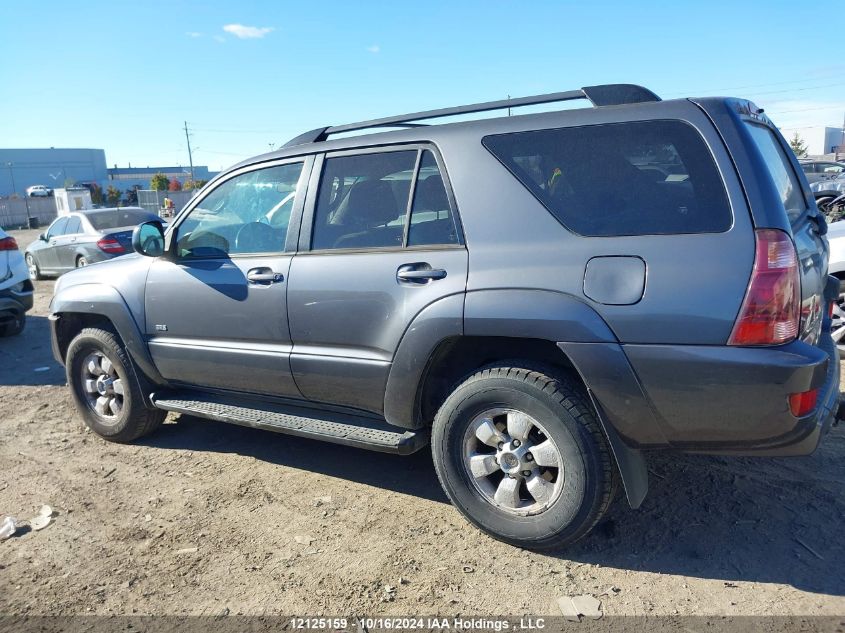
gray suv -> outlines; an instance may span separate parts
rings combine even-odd
[[[50,314],[54,354],[66,367],[70,391],[88,427],[107,440],[127,443],[155,430],[169,411],[380,451],[408,454],[430,443],[436,472],[449,498],[468,520],[498,539],[536,550],[568,544],[585,535],[605,515],[620,482],[632,508],[647,495],[646,452],[667,449],[722,454],[778,456],[810,454],[839,415],[839,365],[830,332],[830,308],[838,295],[838,280],[827,276],[827,233],[800,166],[762,110],[746,100],[717,98],[663,100],[638,85],[605,85],[549,95],[463,106],[312,130],[275,151],[240,163],[212,180],[164,230],[155,221],[136,227],[132,241],[136,254],[71,272],[57,282]],[[584,98],[595,107],[431,125],[440,117]],[[337,133],[371,131],[338,139]]]

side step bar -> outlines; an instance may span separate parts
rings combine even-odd
[[[421,449],[428,443],[427,430],[412,431],[390,426],[385,422],[365,417],[307,408],[232,397],[192,390],[155,392],[150,397],[156,407],[165,410],[243,426],[252,427],[376,451],[406,455]]]

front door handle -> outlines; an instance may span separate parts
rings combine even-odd
[[[280,282],[284,280],[284,276],[280,273],[277,273],[266,267],[250,269],[247,273],[247,279],[250,283],[267,285]]]
[[[399,267],[396,276],[398,281],[419,284],[424,284],[434,280],[444,279],[447,275],[446,269],[433,269],[428,263],[416,263],[414,264],[407,264]]]

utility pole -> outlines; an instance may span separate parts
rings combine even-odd
[[[194,170],[192,161],[192,157],[190,141],[190,137],[187,124],[187,120],[184,123],[185,126],[184,129],[186,137],[188,153],[189,155],[189,160],[191,179],[193,183],[194,180]]]
[[[511,109],[509,106],[507,109],[507,116],[510,117],[511,115]],[[509,93],[507,96],[508,100],[512,99],[511,98],[511,96]]]

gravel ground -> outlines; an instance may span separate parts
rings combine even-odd
[[[584,541],[564,551],[536,555],[492,540],[466,523],[450,505],[439,487],[427,450],[409,457],[384,455],[182,416],[171,416],[163,429],[134,445],[108,444],[84,429],[70,402],[63,370],[51,357],[46,316],[54,282],[37,282],[36,303],[23,336],[0,340],[0,514],[29,519],[46,503],[59,512],[49,527],[0,542],[0,614],[346,614],[553,614],[559,596],[590,593],[602,600],[605,614],[845,615],[842,520],[845,515],[845,432],[835,428],[814,456],[786,459],[746,459],[666,454],[650,456],[651,490],[642,508],[633,512],[619,497],[606,520]],[[12,232],[23,248],[37,231]]]

